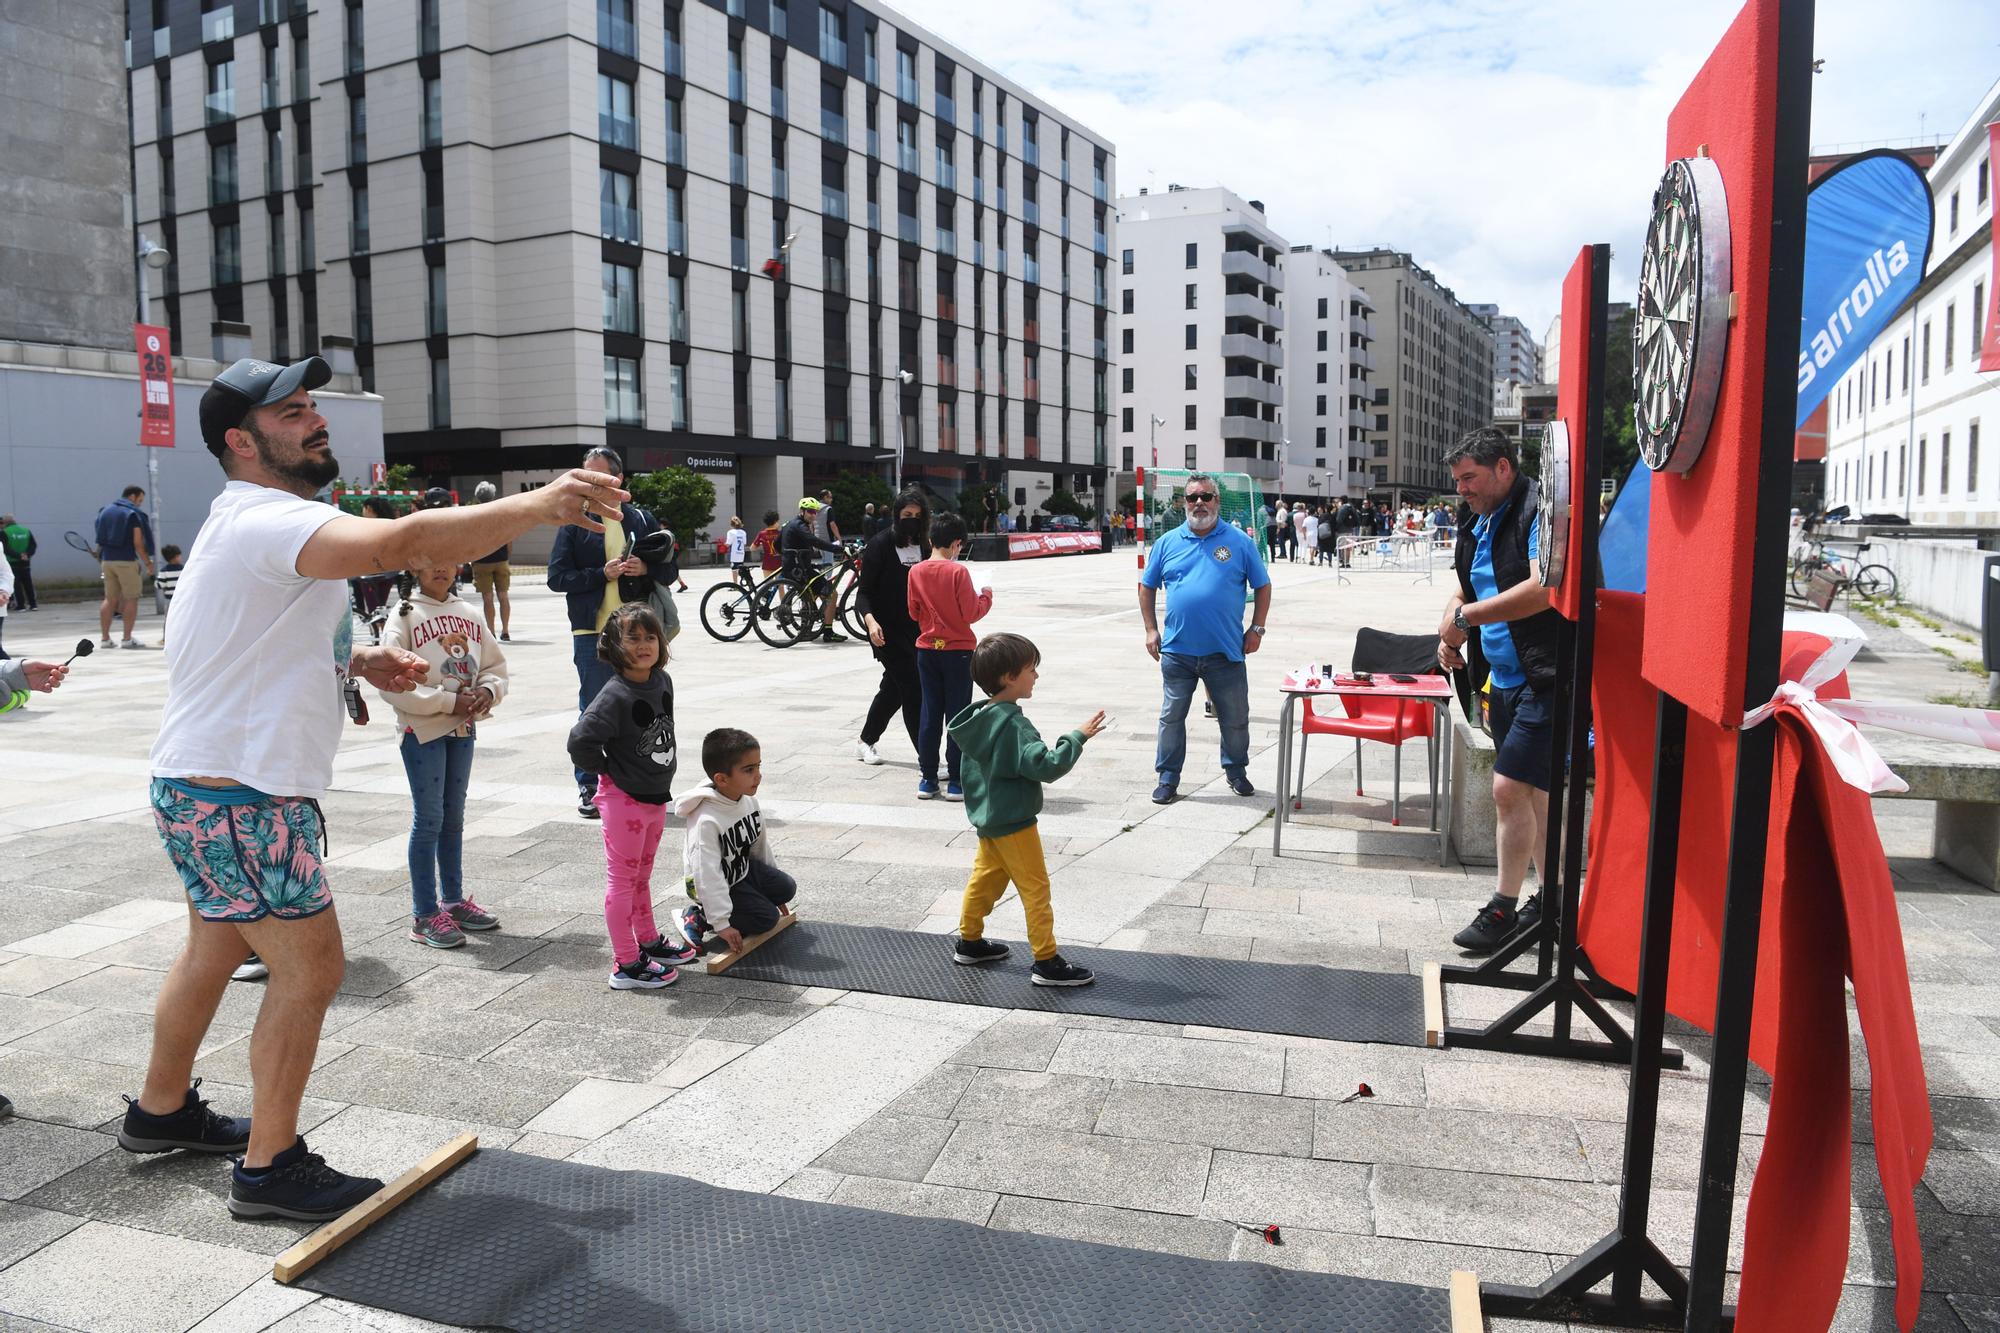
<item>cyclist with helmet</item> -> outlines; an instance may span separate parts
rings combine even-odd
[[[797,516],[785,525],[780,534],[780,551],[784,573],[804,586],[817,575],[816,552],[823,551],[839,554],[843,549],[839,543],[819,537],[814,530],[815,519],[823,507],[819,500],[807,495],[799,500]],[[830,580],[822,591],[823,611],[822,640],[828,643],[844,641],[847,637],[833,628],[837,599],[833,594]]]

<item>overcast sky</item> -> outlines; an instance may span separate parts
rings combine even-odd
[[[1613,244],[1613,299],[1636,284],[1636,255],[1663,160],[1665,116],[1740,7],[1736,0],[1265,0],[1240,6],[1227,0],[893,0],[912,19],[1033,91],[1116,144],[1118,191],[1221,184],[1266,204],[1270,223],[1293,244],[1388,245],[1411,252],[1466,302],[1495,301],[1541,337],[1559,301],[1559,284],[1579,245],[1600,240]],[[2000,0],[1820,0],[1815,48],[1826,68],[1815,81],[1814,146],[1949,139],[2000,73]]]

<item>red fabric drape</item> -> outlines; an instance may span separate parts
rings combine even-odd
[[[1743,1333],[1825,1328],[1838,1302],[1848,1252],[1851,1134],[1845,979],[1851,978],[1872,1071],[1872,1117],[1896,1260],[1898,1321],[1909,1330],[1920,1302],[1922,1266],[1912,1196],[1931,1147],[1932,1127],[1893,889],[1867,794],[1842,782],[1803,719],[1786,708],[1769,724],[1778,726],[1763,922],[1750,1056],[1774,1078],[1767,1135],[1750,1197],[1737,1329]],[[1636,987],[1658,693],[1638,675],[1645,599],[1637,594],[1600,594],[1594,689],[1597,785],[1579,939],[1607,980]],[[1736,735],[1689,713],[1668,1011],[1712,1031],[1725,888]],[[1795,679],[1825,641],[1787,635],[1785,675]],[[1845,697],[1844,678],[1820,690],[1826,697]]]

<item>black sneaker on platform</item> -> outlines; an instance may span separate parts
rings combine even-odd
[[[1009,951],[1007,946],[997,941],[985,939],[961,939],[954,944],[953,962],[963,965],[977,965],[1005,958]]]
[[[279,1217],[318,1222],[331,1221],[384,1188],[381,1180],[347,1175],[328,1166],[320,1155],[309,1152],[302,1137],[292,1147],[277,1155],[267,1170],[247,1172],[239,1160],[232,1171],[228,1208],[233,1215],[244,1218]]]
[[[1089,969],[1070,964],[1058,954],[1047,959],[1035,961],[1031,969],[1031,981],[1034,985],[1057,987],[1079,987],[1094,983],[1094,975]]]
[[[1500,947],[1520,926],[1520,916],[1516,901],[1496,894],[1478,913],[1472,922],[1453,937],[1453,945],[1476,955],[1490,954]]]
[[[229,1117],[210,1110],[208,1102],[197,1095],[201,1081],[198,1077],[188,1092],[182,1109],[166,1115],[153,1115],[141,1109],[134,1098],[126,1097],[127,1109],[117,1139],[120,1146],[131,1153],[148,1154],[179,1150],[212,1153],[240,1153],[247,1149],[252,1123],[248,1117]]]

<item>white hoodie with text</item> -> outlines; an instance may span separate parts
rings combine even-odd
[[[684,865],[689,895],[695,899],[712,928],[728,925],[733,908],[732,888],[747,878],[750,860],[772,864],[758,803],[753,795],[733,801],[725,797],[708,780],[676,800],[674,810],[685,822]]]

